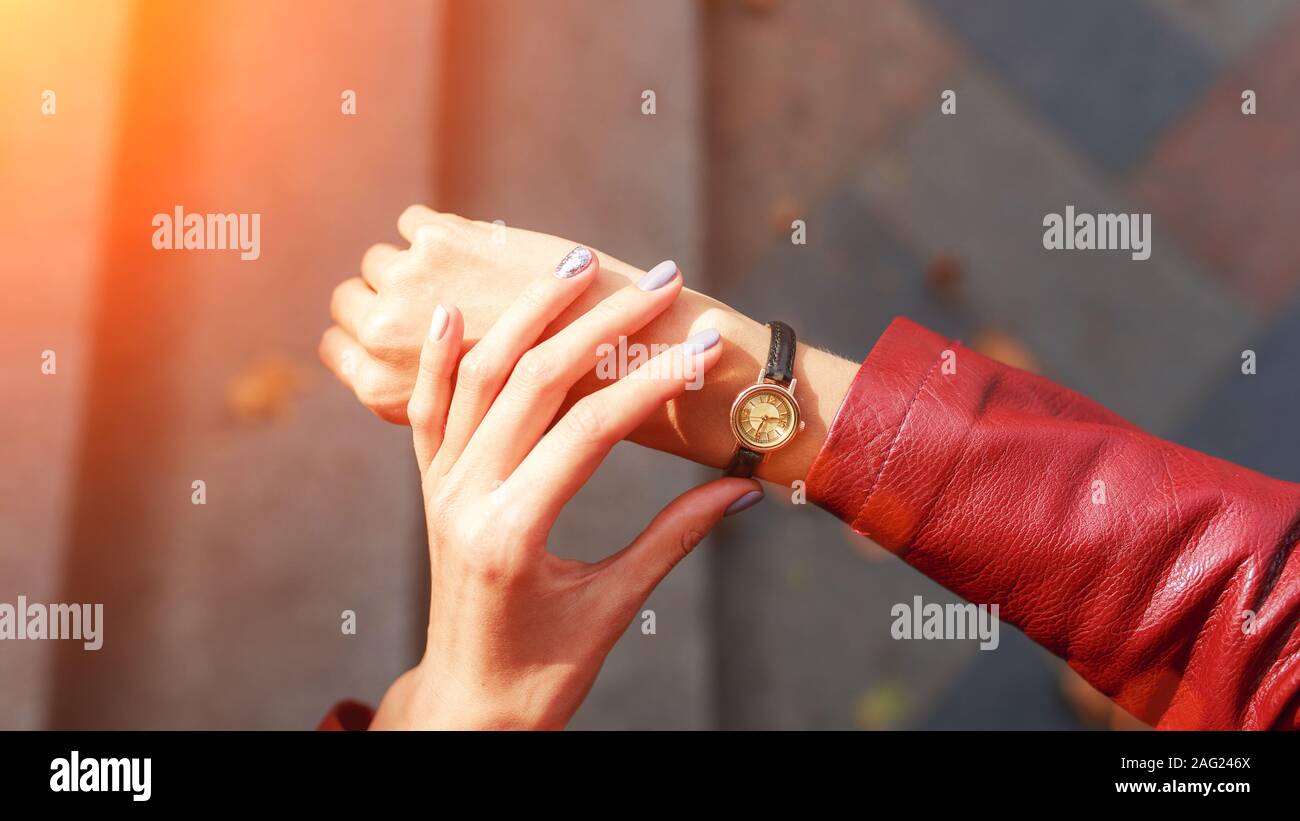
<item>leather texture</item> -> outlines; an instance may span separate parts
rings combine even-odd
[[[796,337],[794,330],[788,325],[779,321],[772,321],[767,324],[771,330],[771,338],[768,355],[765,365],[765,377],[788,387],[794,376]]]
[[[731,461],[724,471],[724,476],[746,478],[752,477],[763,460],[763,454],[749,449],[742,446],[738,446]]]
[[[901,317],[893,322],[862,365],[807,479],[808,497],[945,587],[975,603],[998,604],[1001,617],[1053,652],[1132,714],[1162,729],[1296,729],[1300,724],[1300,554],[1294,548],[1300,533],[1300,488],[1154,437],[1085,397],[1033,374],[1002,365]]]

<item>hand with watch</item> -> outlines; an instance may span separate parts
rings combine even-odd
[[[415,206],[402,213],[397,227],[409,248],[383,243],[371,247],[361,262],[362,276],[346,280],[335,290],[330,308],[335,324],[321,337],[321,358],[372,412],[389,421],[405,425],[423,335],[436,303],[452,302],[464,310],[466,350],[473,347],[529,282],[529,273],[571,251],[575,245],[567,239],[506,227],[507,243],[491,241],[499,227]],[[795,335],[787,324],[766,325],[703,293],[686,288],[663,314],[631,335],[627,342],[649,346],[684,338],[703,328],[717,328],[724,348],[721,361],[698,390],[690,390],[654,413],[628,437],[631,441],[716,468],[786,486],[805,478],[860,364],[808,345],[798,350],[799,401],[795,401]],[[590,289],[552,321],[552,330],[566,327],[596,304],[647,273],[598,251],[599,269]],[[569,393],[571,403],[602,388],[605,383],[595,371],[578,382]],[[723,421],[730,407],[734,422]]]
[[[791,326],[779,321],[767,323],[772,335],[767,358],[756,383],[741,390],[731,406],[730,415],[731,430],[737,441],[736,449],[724,475],[747,478],[753,476],[759,466],[771,453],[788,445],[804,427],[795,393],[797,382],[794,375],[796,336]]]

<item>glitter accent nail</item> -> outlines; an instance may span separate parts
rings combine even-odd
[[[554,275],[561,279],[568,279],[584,271],[592,263],[593,255],[589,249],[583,246],[576,246],[565,256],[555,268]]]

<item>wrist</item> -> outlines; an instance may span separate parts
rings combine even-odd
[[[763,480],[787,486],[806,477],[826,438],[828,430],[851,383],[856,367],[853,363],[803,343],[796,345],[794,362],[795,398],[798,403],[802,427],[785,446],[769,453],[754,474]],[[755,384],[767,360],[772,342],[772,332],[768,325],[738,314],[743,322],[734,323],[736,370],[727,373],[721,398],[705,411],[711,418],[711,424],[722,430],[727,441],[726,453],[721,466],[729,463],[738,445],[730,426],[731,406],[737,395]]]
[[[721,358],[709,371],[698,390],[688,390],[650,418],[628,437],[639,444],[686,458],[719,470],[729,464],[737,445],[727,417],[738,392],[754,383],[767,357],[771,332],[766,325],[703,294],[685,288],[673,307],[628,341],[647,345],[678,343],[693,332],[712,327],[721,332],[723,351]],[[805,478],[826,437],[830,425],[857,372],[857,364],[807,345],[796,347],[795,376],[798,382],[795,394],[806,426],[786,447],[772,453],[756,473],[759,478],[786,486]],[[591,375],[580,382],[570,394],[570,402],[603,386],[600,380]]]
[[[772,337],[769,326],[702,295],[707,304],[692,321],[692,329],[716,327],[723,337],[724,351],[721,361],[710,370],[703,388],[678,399],[681,435],[673,444],[687,457],[720,470],[730,462],[738,443],[730,428],[729,415],[737,394],[754,384],[767,359]],[[787,486],[806,477],[856,373],[858,364],[803,343],[796,347],[794,376],[797,381],[795,393],[804,427],[786,446],[769,454],[756,471],[757,478]]]
[[[452,677],[439,674],[423,659],[418,665],[400,676],[387,691],[374,715],[370,728],[376,730],[514,730],[563,729],[563,723],[535,715],[507,694],[499,698],[483,687],[469,692]]]

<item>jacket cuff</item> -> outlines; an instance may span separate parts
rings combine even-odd
[[[374,711],[366,705],[356,701],[346,700],[338,703],[328,712],[317,727],[317,731],[363,731],[368,729],[374,716]]]
[[[855,531],[890,549],[898,549],[910,528],[900,521],[897,527],[881,527],[890,517],[867,522],[868,503],[878,491],[880,479],[921,390],[941,361],[942,352],[953,345],[952,341],[900,316],[888,326],[862,364],[809,471],[806,487],[809,499],[851,525]]]

